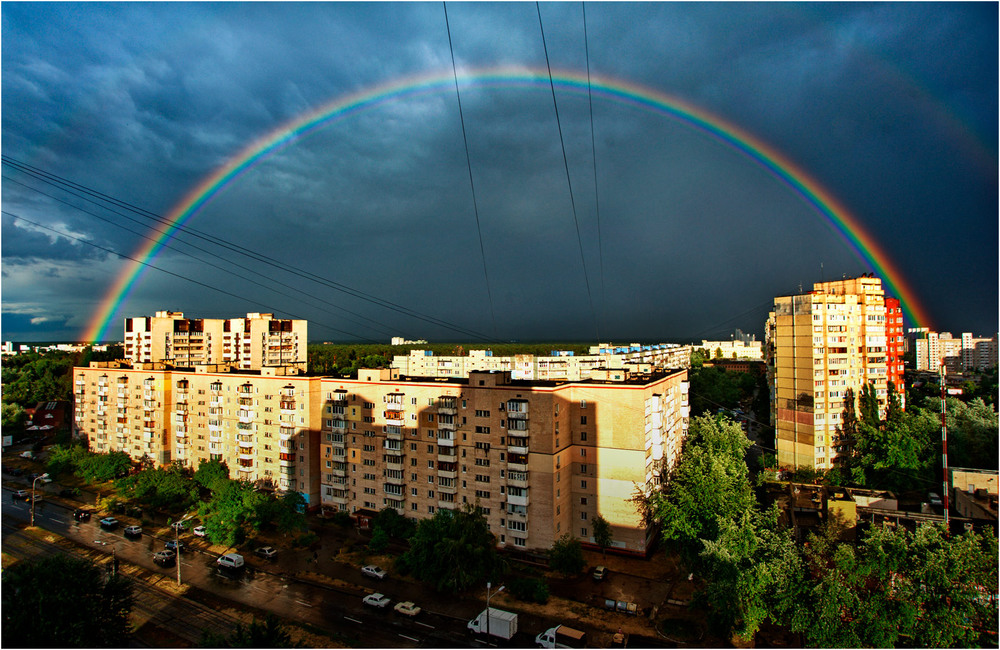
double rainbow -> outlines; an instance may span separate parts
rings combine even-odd
[[[915,326],[929,322],[913,291],[885,252],[855,217],[802,169],[779,152],[738,127],[682,100],[630,82],[595,76],[588,81],[587,76],[572,72],[553,72],[552,83],[560,91],[594,96],[658,114],[695,129],[744,155],[787,186],[822,217],[865,265],[882,278],[888,292],[899,297],[904,313]],[[84,336],[84,341],[95,342],[103,341],[111,324],[143,274],[148,264],[181,228],[230,184],[264,160],[317,130],[336,122],[389,103],[417,96],[454,91],[453,71],[449,70],[389,82],[344,96],[290,121],[247,146],[193,188],[165,217],[165,225],[155,228],[149,241],[137,250],[93,315]],[[467,87],[548,87],[550,81],[547,69],[491,68],[460,73],[459,81]]]

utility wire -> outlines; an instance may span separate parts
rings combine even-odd
[[[583,18],[584,33],[588,86],[588,99],[591,133],[595,199],[595,207],[597,227],[600,276],[600,309],[599,324],[605,324],[606,316],[605,281],[603,261],[603,243],[602,239],[599,200],[595,134],[592,99],[591,76],[589,57],[589,43],[586,16],[586,2],[581,2]]]
[[[308,306],[345,319],[363,327],[375,328],[390,336],[393,332],[380,324],[362,315],[315,296],[240,264],[227,260],[228,264],[245,270],[260,277],[266,278],[280,286],[314,299],[338,309],[334,311],[306,302]],[[36,188],[2,174],[4,180],[19,185],[109,224],[150,241],[157,239],[148,234],[149,228],[142,232],[124,226],[98,214],[82,208]],[[197,256],[168,244],[163,244],[162,247],[173,251],[247,282],[271,291],[278,292],[274,288],[235,272],[228,268]],[[142,225],[140,221],[123,213],[105,207],[108,211],[134,223]],[[182,240],[183,244],[209,255],[215,255],[211,251]],[[350,313],[370,322],[365,323],[343,316],[340,312]],[[166,232],[154,226],[151,231],[163,234]]]
[[[589,281],[577,214],[568,165],[568,160],[563,136],[554,87],[550,62],[543,27],[539,4],[536,0],[536,7],[549,78],[550,86],[561,147],[572,209],[581,258],[591,314],[594,322],[597,339],[600,342],[600,334]]]
[[[489,301],[492,321],[494,338],[499,341],[494,305],[488,273],[477,201],[468,142],[457,76],[457,70],[446,2],[442,2],[443,5],[454,77],[456,94],[462,130],[463,140],[466,156],[468,172],[474,207],[475,218],[481,253],[484,274]]]
[[[183,233],[195,237],[254,260],[274,267],[392,311],[485,341],[491,340],[489,336],[416,311],[337,282],[284,263],[241,246],[235,245],[190,227],[172,224],[166,219],[159,215],[71,181],[3,155],[0,159],[5,164],[40,179],[50,179],[52,184],[59,184],[64,191],[72,192],[77,191],[94,197],[100,200],[126,209],[146,219],[157,222],[173,231],[171,236]],[[99,205],[100,204],[77,194],[81,198]]]
[[[269,310],[281,313],[285,313],[297,319],[304,318],[286,311],[261,303],[254,299],[248,298],[169,270],[154,265],[139,259],[112,249],[88,241],[82,238],[34,221],[5,210],[0,212],[13,218],[59,235],[68,239],[74,240],[112,254],[124,259],[128,259],[139,263],[147,267],[209,289],[253,304],[257,304]],[[336,328],[322,323],[317,323],[322,327],[353,337],[374,343],[378,342],[361,335]]]

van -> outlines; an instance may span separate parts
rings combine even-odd
[[[244,559],[242,555],[235,553],[228,553],[217,558],[217,563],[220,567],[231,568],[240,568],[244,566]]]

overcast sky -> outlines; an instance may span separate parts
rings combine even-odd
[[[309,320],[311,340],[388,340],[391,335],[438,340],[693,340],[728,336],[736,327],[761,336],[771,300],[822,280],[871,271],[807,203],[754,162],[685,123],[594,95],[592,118],[586,95],[557,91],[558,119],[549,87],[493,88],[462,82],[460,116],[454,88],[385,103],[296,141],[225,188],[156,259],[144,275],[118,313],[108,338],[121,340],[123,318],[171,308],[193,317],[235,317],[256,310]],[[76,340],[127,263],[112,252],[133,256],[152,224],[130,211],[108,211],[7,163],[22,163],[163,216],[202,180],[254,141],[307,112],[349,95],[419,74],[451,73],[451,53],[442,3],[110,3],[4,3],[2,11],[2,337],[6,340]],[[540,5],[550,66],[579,75],[597,75],[661,92],[742,129],[784,156],[844,205],[885,250],[938,329],[989,335],[998,329],[998,22],[997,4],[586,3],[586,24],[579,2]],[[545,70],[546,57],[535,3],[447,4],[455,60],[461,74],[496,65]],[[330,281],[440,320],[453,330],[333,290]],[[197,234],[231,243],[227,250]]]

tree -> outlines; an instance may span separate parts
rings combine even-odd
[[[26,419],[26,412],[19,404],[13,403],[4,403],[0,409],[0,425],[6,434],[20,436],[23,432]]]
[[[198,467],[193,476],[193,480],[209,491],[214,492],[222,488],[229,480],[229,471],[227,466],[224,462],[216,460],[201,460]]]
[[[206,535],[214,543],[229,546],[240,544],[263,525],[261,514],[271,496],[257,491],[252,484],[246,481],[231,480],[213,493],[212,498],[207,502],[202,502],[199,508],[199,514],[206,529]]]
[[[789,607],[789,623],[793,631],[802,632],[808,645],[823,647],[892,647],[898,645],[932,647],[971,647],[988,643],[993,646],[997,627],[995,599],[997,579],[997,540],[994,535],[971,532],[949,537],[940,525],[923,523],[914,534],[904,529],[871,528],[857,547],[812,535],[805,554],[809,569],[807,578],[795,594],[795,604]]]
[[[77,475],[89,482],[100,482],[110,480],[117,477],[126,475],[131,467],[131,459],[127,453],[120,451],[113,451],[106,454],[100,453],[89,453],[78,461],[77,468]]]
[[[394,508],[386,507],[379,511],[373,520],[372,525],[375,530],[382,529],[388,536],[400,539],[406,539],[413,535],[416,525],[415,521],[407,518],[400,514]]]
[[[2,643],[6,647],[127,647],[131,628],[129,616],[134,602],[131,583],[125,577],[107,574],[98,566],[87,560],[62,556],[54,556],[33,560],[23,560],[3,570],[2,577]]]
[[[666,491],[653,496],[653,510],[655,519],[661,523],[665,540],[676,544],[687,560],[696,564],[703,546],[701,539],[716,540],[720,531],[720,520],[735,519],[742,513],[754,507],[756,503],[749,481],[749,472],[743,456],[750,443],[739,425],[727,419],[701,416],[691,421],[681,460],[672,472]]]
[[[602,554],[606,555],[606,549],[611,546],[612,538],[612,533],[610,525],[600,514],[591,519],[590,523],[595,543],[601,548]]]
[[[433,585],[440,592],[457,593],[473,586],[483,584],[500,576],[504,565],[496,550],[496,538],[490,531],[485,518],[477,507],[468,504],[460,510],[439,509],[432,517],[420,521],[410,542],[410,549],[397,560],[397,567],[413,573],[417,578]]]
[[[554,542],[549,552],[550,567],[566,575],[578,574],[583,569],[585,564],[580,543],[571,533],[566,533]]]
[[[144,506],[156,509],[186,510],[197,500],[198,492],[197,487],[184,467],[177,464],[173,464],[167,467],[147,468],[135,474],[117,480],[115,484],[121,496]]]
[[[379,554],[383,552],[388,548],[389,541],[389,535],[384,527],[375,527],[371,538],[368,544],[368,549],[373,553]]]
[[[64,473],[75,472],[82,459],[86,457],[89,453],[81,444],[73,444],[68,446],[62,445],[54,445],[49,449],[46,470],[51,476],[56,477]]]

